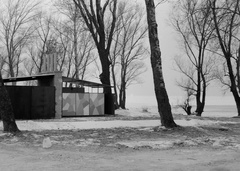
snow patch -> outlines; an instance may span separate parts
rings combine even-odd
[[[64,122],[64,118],[60,120],[62,121],[52,121],[50,122],[46,120],[47,121],[16,121],[17,124],[20,130],[26,130],[30,131],[33,130],[37,131],[48,130],[76,130],[80,129],[84,130],[89,129],[102,129],[119,128],[123,127],[128,128],[132,128],[151,127],[155,127],[160,125],[160,120],[123,120],[101,121],[71,121],[73,122],[68,121]],[[225,123],[233,123],[231,122],[214,121],[208,120],[204,120],[193,119],[189,120],[175,120],[176,123],[181,126],[191,126],[195,127],[202,126],[212,126]],[[1,121],[0,124],[0,130],[3,130],[2,123]]]

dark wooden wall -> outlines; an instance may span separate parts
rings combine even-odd
[[[20,86],[6,86],[7,89],[12,103],[15,116],[16,119],[45,119],[54,118],[55,116],[55,87],[51,86]]]

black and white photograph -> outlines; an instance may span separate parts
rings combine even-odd
[[[0,170],[7,171],[240,171],[240,165],[240,0],[0,0]]]

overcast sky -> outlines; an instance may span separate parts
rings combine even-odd
[[[176,35],[173,29],[169,26],[168,21],[168,16],[170,12],[170,4],[166,3],[165,3],[158,6],[156,12],[157,16],[158,30],[160,43],[161,53],[162,51],[163,72],[166,85],[169,95],[174,96],[180,96],[182,93],[180,89],[176,85],[175,80],[179,77],[179,73],[175,72],[173,68],[173,59],[176,54],[178,54],[178,50],[179,52],[177,41],[175,37]],[[129,86],[128,92],[130,96],[130,94],[135,95],[141,95],[152,96],[154,95],[153,80],[152,72],[150,64],[150,58],[146,60],[146,64],[148,65],[148,70],[144,75],[143,73],[142,79],[145,83],[138,85],[134,85],[130,87]]]

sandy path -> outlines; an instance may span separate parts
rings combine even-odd
[[[75,149],[63,148],[62,149],[56,148],[47,149],[37,148],[25,148],[8,145],[4,145],[0,144],[0,162],[1,170],[12,171],[26,171],[30,170],[41,171],[57,171],[76,170],[87,171],[96,170],[100,171],[113,170],[117,171],[126,170],[132,171],[135,170],[168,171],[184,171],[188,170],[195,171],[238,171],[240,167],[240,155],[239,151],[226,149],[192,148],[161,150],[151,150],[147,149],[143,150],[132,150],[130,149],[118,150],[110,148],[90,148],[92,147]]]

